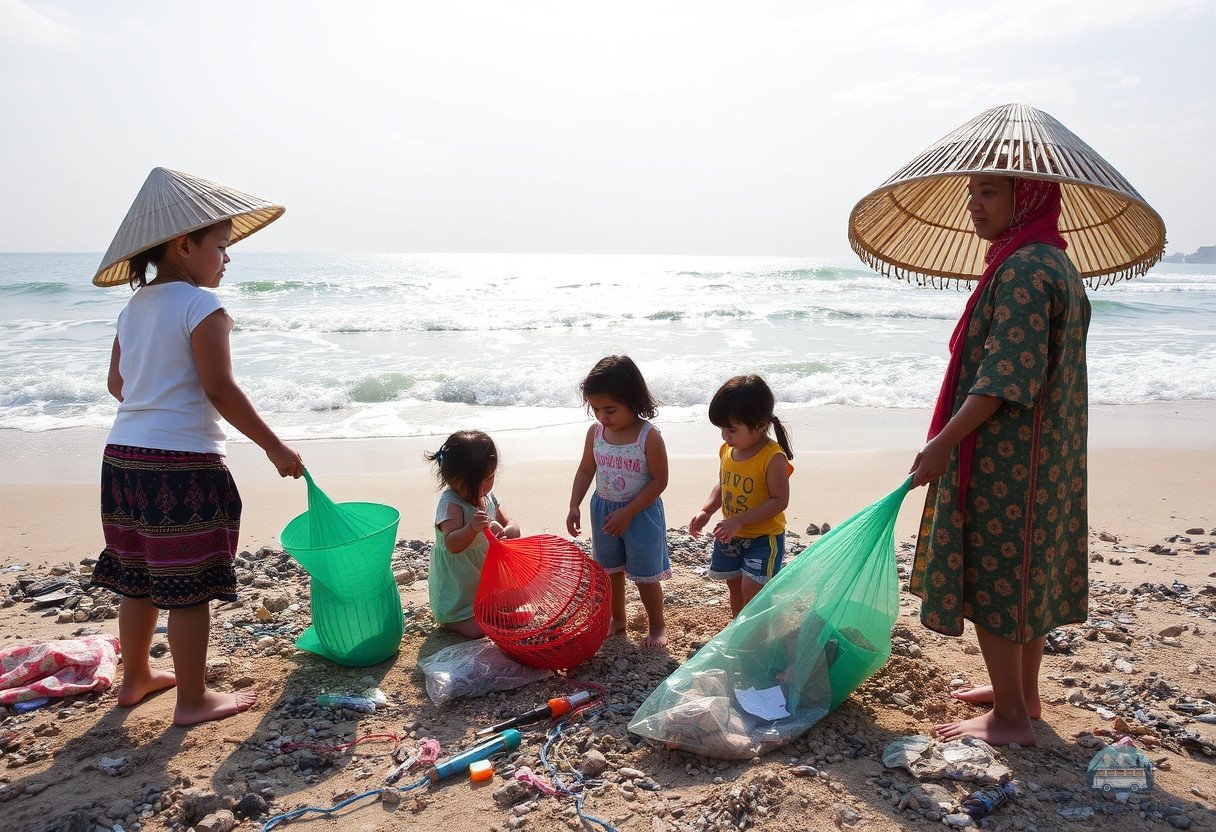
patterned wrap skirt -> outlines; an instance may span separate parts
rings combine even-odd
[[[101,480],[101,515],[106,544],[92,575],[92,585],[106,587],[126,597],[149,598],[156,607],[166,609],[189,607],[212,600],[237,600],[234,564],[242,502],[222,455],[107,445],[103,457]]]

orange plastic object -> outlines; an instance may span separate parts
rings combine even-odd
[[[482,782],[490,780],[493,776],[494,772],[493,764],[487,760],[479,760],[470,764],[469,769],[469,774],[471,782]]]
[[[489,638],[508,655],[527,665],[561,671],[578,665],[593,656],[607,637],[610,620],[610,585],[607,573],[570,541],[553,535],[539,535],[511,540],[499,540],[487,531],[489,545],[473,608],[474,618]]]

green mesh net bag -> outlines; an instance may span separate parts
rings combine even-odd
[[[628,727],[631,732],[665,745],[709,757],[739,760],[761,754],[794,740],[835,708],[889,659],[891,648],[891,632],[898,613],[899,594],[894,548],[894,526],[902,502],[910,487],[910,478],[895,491],[846,520],[782,568],[726,628],[665,680],[639,708]]]
[[[398,650],[403,632],[403,615],[399,593],[392,574],[391,561],[400,512],[386,505],[357,502],[335,504],[304,471],[308,486],[308,510],[291,521],[279,536],[284,547],[310,575],[310,597],[312,624],[296,641],[296,646],[347,666],[367,666],[386,660]]]

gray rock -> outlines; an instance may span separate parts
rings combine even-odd
[[[197,821],[221,810],[229,808],[231,804],[229,800],[213,792],[196,787],[192,787],[184,790],[179,802],[179,809],[183,823],[187,827],[194,825]]]
[[[253,819],[260,818],[267,814],[268,810],[268,806],[266,801],[263,797],[256,793],[251,792],[242,797],[233,808],[234,814],[241,819]]]
[[[495,804],[502,809],[507,809],[530,796],[531,792],[530,788],[520,781],[512,780],[494,792],[493,797]]]
[[[230,832],[236,825],[235,817],[231,811],[224,809],[208,814],[194,825],[195,832]]]
[[[839,826],[851,826],[860,822],[863,818],[858,811],[850,805],[842,803],[835,803],[833,806],[835,822]]]
[[[942,819],[945,824],[953,828],[963,828],[975,826],[974,820],[968,814],[962,813],[946,814]]]
[[[134,812],[135,806],[134,801],[127,799],[118,799],[110,803],[106,810],[107,816],[120,819],[124,818]]]
[[[1066,820],[1071,821],[1082,821],[1092,819],[1095,813],[1094,808],[1087,806],[1075,806],[1059,809],[1058,814]]]
[[[1166,820],[1174,829],[1186,830],[1190,828],[1192,821],[1186,814],[1176,814],[1167,816]]]
[[[117,776],[127,771],[130,767],[130,759],[127,757],[115,757],[101,756],[98,761],[98,767],[106,774],[112,776]]]

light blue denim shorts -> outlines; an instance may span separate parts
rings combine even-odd
[[[590,506],[592,547],[594,559],[609,573],[624,571],[629,580],[639,583],[653,583],[670,578],[671,574],[666,534],[665,513],[661,499],[657,499],[631,520],[623,535],[617,536],[603,531],[604,518],[609,514],[628,504],[603,499],[597,493],[592,495]]]

